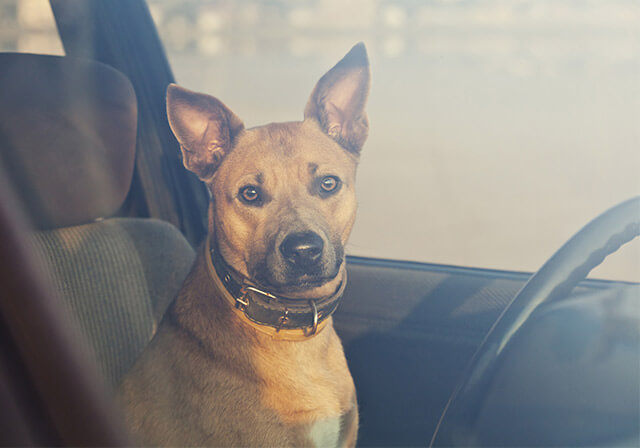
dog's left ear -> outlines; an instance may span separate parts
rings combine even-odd
[[[346,56],[319,80],[313,91],[305,109],[305,119],[314,119],[319,123],[323,131],[351,153],[359,154],[368,134],[368,121],[365,109],[370,83],[370,68],[365,46],[362,42],[355,45]]]

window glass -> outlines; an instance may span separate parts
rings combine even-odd
[[[0,0],[0,52],[16,52],[61,55],[65,54],[57,31],[52,11],[48,0]]]
[[[371,128],[362,156],[358,182],[359,216],[350,241],[349,254],[511,270],[534,271],[577,230],[608,207],[640,193],[640,125],[640,6],[636,0],[586,1],[529,0],[443,1],[389,1],[351,0],[187,1],[153,0],[149,3],[179,84],[219,97],[250,126],[276,121],[301,119],[304,104],[316,80],[358,41],[366,42],[372,63],[373,84],[368,108]],[[640,246],[635,242],[593,274],[599,277],[638,280],[640,268]]]

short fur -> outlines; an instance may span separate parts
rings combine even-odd
[[[355,176],[358,157],[369,127],[364,109],[369,88],[369,66],[364,44],[358,44],[318,82],[306,107],[304,121],[272,124],[246,130],[239,118],[217,99],[172,85],[168,88],[167,103],[170,124],[182,148],[184,164],[206,183],[212,194],[209,216],[209,235],[216,249],[233,270],[273,293],[303,299],[329,296],[345,278],[344,248],[355,218]],[[240,318],[215,288],[206,265],[205,251],[201,249],[193,268],[145,352],[123,380],[119,393],[130,428],[141,443],[155,445],[275,446],[355,446],[358,420],[355,390],[341,345],[330,321],[320,334],[299,342],[279,340],[262,333]],[[308,232],[322,239],[322,252],[312,269],[301,269],[282,250],[283,241],[290,235]],[[261,202],[247,203],[238,195],[247,184],[261,189]],[[329,194],[320,188],[320,182],[329,176],[339,179],[339,188]]]

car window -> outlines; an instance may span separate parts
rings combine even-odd
[[[361,39],[367,44],[372,63],[373,85],[368,108],[371,128],[362,156],[358,182],[359,212],[349,248],[350,254],[502,269],[534,271],[572,234],[606,208],[639,193],[640,139],[640,7],[636,1],[578,2],[547,0],[489,1],[317,1],[297,2],[282,0],[258,2],[151,0],[150,5],[178,83],[217,96],[251,126],[273,121],[300,119],[309,91],[325,68]],[[640,247],[636,242],[619,253],[593,274],[598,277],[637,280],[640,269]]]
[[[0,5],[0,52],[15,52],[60,55],[64,55],[63,47],[57,31],[53,15],[48,0],[1,0]]]

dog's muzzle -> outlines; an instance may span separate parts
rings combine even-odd
[[[335,279],[344,260],[343,249],[339,242],[333,242],[322,233],[308,228],[303,230],[281,231],[273,237],[264,254],[254,256],[248,263],[248,276],[261,287],[278,295],[298,294],[302,291],[321,286]]]

